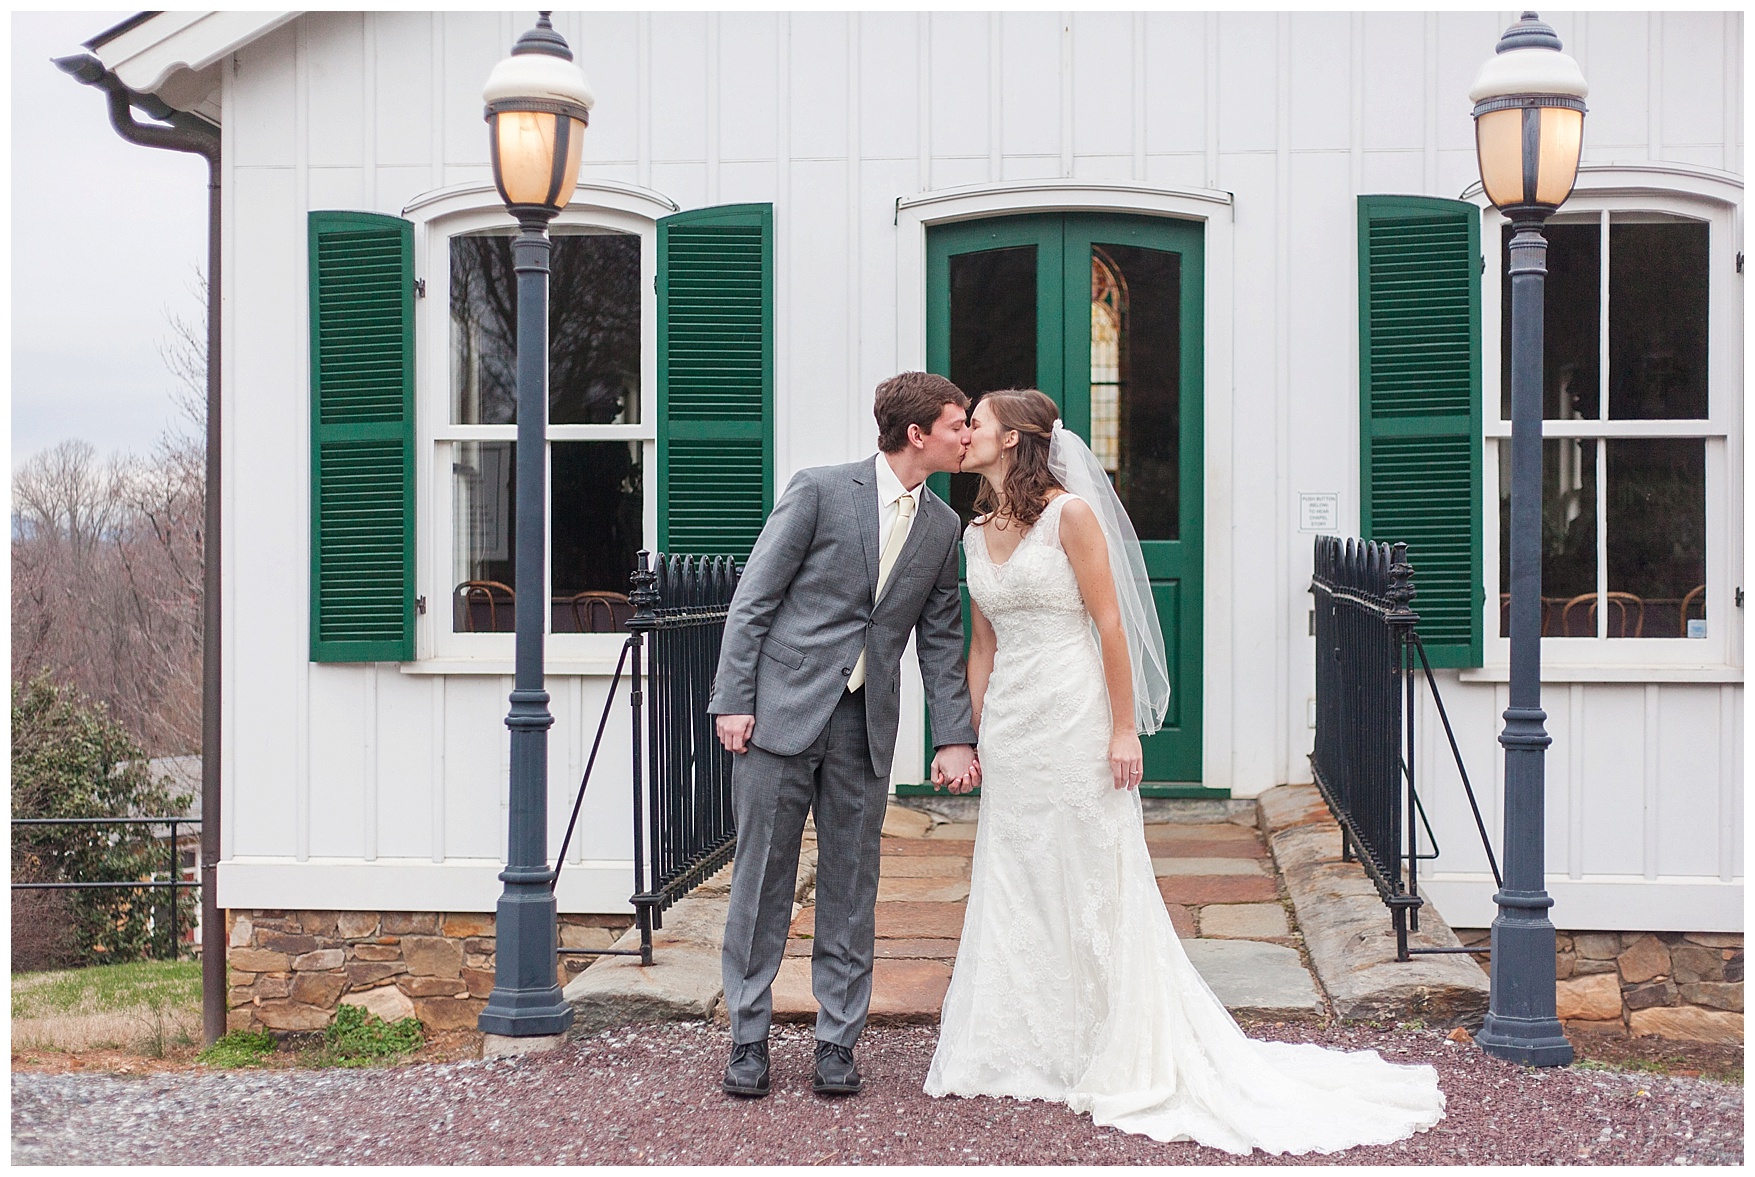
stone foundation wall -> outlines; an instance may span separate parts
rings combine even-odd
[[[474,913],[246,910],[228,910],[228,1030],[311,1031],[326,1028],[340,1004],[357,1004],[389,1022],[414,1015],[427,1030],[473,1029],[494,983],[494,914]],[[561,914],[559,931],[562,948],[606,949],[633,923],[630,916]],[[598,957],[580,954],[560,957],[556,981],[564,986]]]
[[[1736,1044],[1743,1043],[1744,944],[1741,933],[1609,932],[1557,932],[1557,1011],[1567,1030]],[[1487,943],[1487,929],[1456,929],[1463,944]]]

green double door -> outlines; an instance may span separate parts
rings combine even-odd
[[[1163,729],[1145,741],[1146,795],[1201,795],[1201,735],[1202,315],[1204,280],[1202,226],[1164,218],[1035,213],[929,229],[927,280],[927,366],[948,377],[975,400],[988,391],[1034,386],[1056,400],[1065,425],[1085,439],[1110,475],[1138,533],[1166,644],[1172,695]],[[974,475],[935,476],[933,487],[969,520],[979,479]]]

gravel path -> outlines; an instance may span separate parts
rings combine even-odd
[[[811,1096],[809,1029],[778,1029],[774,1049],[775,1094],[757,1102],[734,1101],[716,1090],[729,1037],[706,1023],[625,1027],[538,1057],[368,1071],[302,1070],[162,1073],[138,1079],[78,1074],[15,1073],[12,1082],[12,1159],[15,1164],[216,1163],[340,1164],[479,1163],[765,1164],[1314,1163],[1375,1164],[1742,1164],[1743,1088],[1707,1080],[1589,1069],[1538,1071],[1506,1065],[1432,1031],[1268,1025],[1249,1027],[1253,1036],[1380,1050],[1393,1060],[1435,1063],[1448,1099],[1448,1117],[1434,1129],[1396,1145],[1356,1149],[1332,1156],[1236,1158],[1191,1144],[1162,1144],[1096,1127],[1058,1105],[987,1099],[929,1099],[921,1090],[937,1027],[869,1029],[858,1051],[867,1091],[852,1100],[824,1101]]]

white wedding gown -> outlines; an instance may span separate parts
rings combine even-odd
[[[980,731],[982,790],[966,921],[925,1090],[930,1095],[980,1095],[1059,1101],[1103,1124],[1163,1141],[1189,1139],[1233,1153],[1331,1152],[1361,1144],[1393,1142],[1439,1122],[1445,1105],[1434,1067],[1390,1065],[1372,1051],[1350,1052],[1248,1039],[1187,958],[1155,883],[1137,792],[1114,789],[1107,758],[1111,721],[1100,650],[1069,561],[1058,543],[1058,518],[1069,495],[1060,495],[1000,566],[990,560],[980,528],[965,531],[969,590],[998,636]]]

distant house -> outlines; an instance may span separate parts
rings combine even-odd
[[[555,17],[598,93],[577,195],[556,223],[548,486],[513,481],[508,218],[490,182],[480,88],[530,13],[146,13],[91,46],[125,83],[220,124],[224,138],[224,798],[219,902],[259,925],[297,913],[488,913],[497,897],[506,825],[510,602],[522,591],[550,599],[551,847],[558,844],[619,645],[620,598],[637,549],[743,554],[793,471],[873,452],[872,387],[903,368],[943,371],[969,390],[1041,386],[1116,473],[1146,544],[1176,675],[1171,721],[1148,745],[1148,780],[1161,795],[1246,798],[1308,777],[1312,719],[1311,541],[1317,531],[1409,541],[1424,635],[1496,839],[1506,685],[1504,225],[1479,194],[1467,89],[1508,19],[1499,13],[563,13]],[[1740,932],[1743,906],[1744,705],[1743,15],[1615,12],[1551,16],[1591,83],[1582,176],[1550,233],[1545,539],[1548,883],[1561,929]],[[1421,884],[1453,926],[1486,926],[1494,889],[1436,719],[1428,715],[1417,769],[1441,852]],[[558,893],[563,913],[621,917],[631,890],[626,746],[608,742]],[[517,584],[508,546],[512,502],[526,492],[550,497],[549,583]],[[910,679],[894,784],[919,786],[928,756],[918,678]]]

